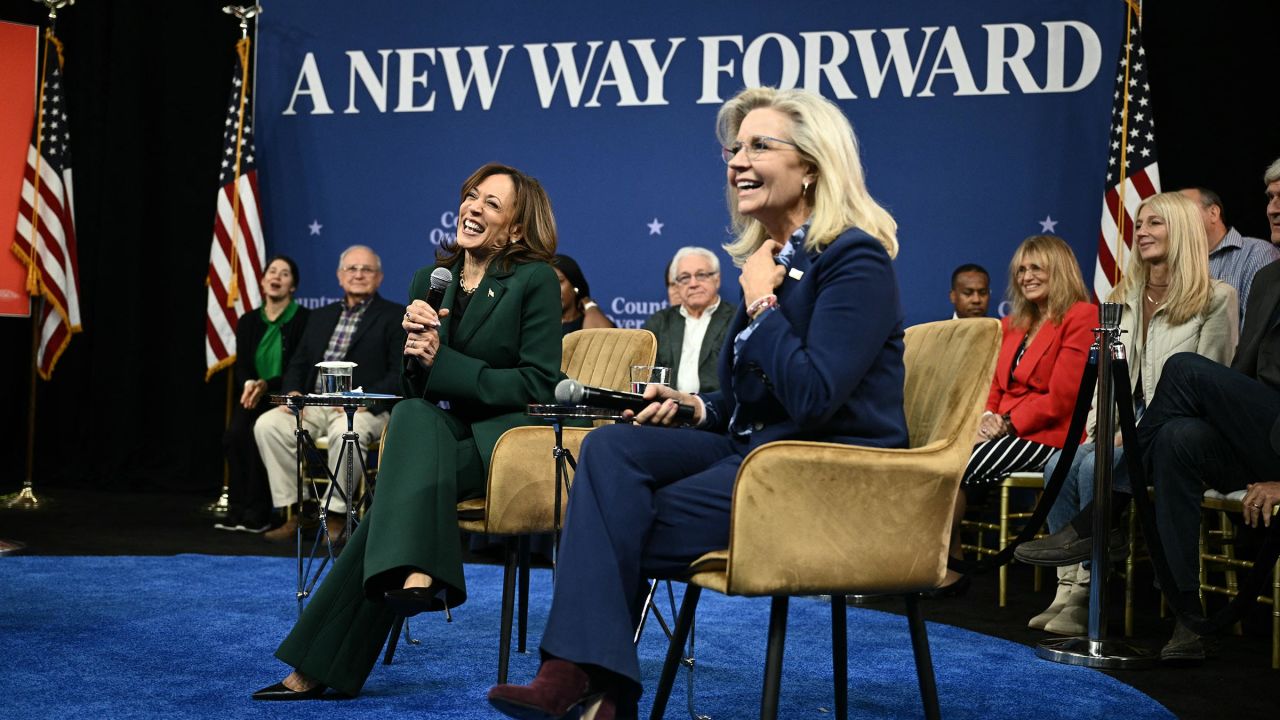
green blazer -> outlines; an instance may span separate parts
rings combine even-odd
[[[501,434],[513,427],[534,424],[525,412],[529,403],[554,403],[554,388],[560,376],[562,345],[560,294],[558,278],[548,263],[535,262],[517,265],[504,272],[491,266],[471,299],[460,325],[455,327],[450,317],[443,318],[439,331],[442,343],[431,368],[422,368],[415,360],[406,358],[402,375],[403,395],[435,402],[446,399],[451,413],[471,426],[479,455],[487,471],[493,448]],[[425,298],[433,266],[419,269],[411,282],[410,298]],[[447,287],[441,307],[452,308],[459,289],[456,280]],[[451,268],[456,278],[462,273],[462,259]]]

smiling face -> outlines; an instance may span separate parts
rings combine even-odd
[[[261,280],[261,287],[264,297],[272,301],[288,300],[296,290],[296,280],[288,263],[284,259],[278,258],[269,264]]]
[[[457,245],[473,256],[486,257],[520,238],[520,229],[512,225],[515,200],[515,187],[511,178],[504,174],[494,174],[481,179],[476,186],[464,192],[458,214]]]
[[[1027,252],[1021,257],[1015,272],[1015,280],[1019,290],[1027,301],[1035,305],[1042,307],[1048,302],[1049,294],[1050,274],[1045,259],[1037,253]]]
[[[736,191],[737,208],[740,213],[760,221],[772,235],[799,227],[809,215],[809,204],[804,195],[804,183],[814,181],[814,171],[794,146],[776,140],[791,141],[792,121],[787,115],[771,108],[758,108],[745,115],[736,135],[736,141],[744,147],[728,160],[727,181]],[[786,238],[774,237],[780,241]]]
[[[1163,262],[1167,258],[1169,249],[1168,226],[1166,219],[1157,214],[1151,206],[1145,205],[1140,209],[1134,224],[1134,240],[1140,256],[1145,263],[1150,264]]]

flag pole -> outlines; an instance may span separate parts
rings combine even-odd
[[[38,498],[34,492],[33,475],[37,382],[37,360],[39,348],[41,324],[39,320],[43,313],[44,297],[38,294],[32,308],[32,342],[29,396],[27,419],[27,434],[25,472],[22,490],[17,493],[11,494],[4,499],[5,509],[28,510],[36,510],[48,507],[48,501]]]
[[[1,501],[6,509],[33,511],[48,507],[50,503],[37,497],[34,491],[34,452],[36,425],[37,372],[40,343],[41,318],[43,314],[45,299],[43,294],[36,294],[36,301],[32,307],[30,316],[32,324],[31,363],[27,423],[27,437],[23,486],[19,492],[5,497]],[[32,253],[28,276],[28,291],[32,290],[38,276],[36,272],[39,236],[37,231],[40,172],[35,173],[36,190],[33,199]],[[74,4],[75,0],[35,0],[45,6],[49,12],[50,25],[46,31],[43,61],[47,67],[49,59],[49,39],[56,28],[57,10]],[[44,98],[43,84],[45,73],[42,67],[41,74],[41,105]],[[41,116],[39,110],[34,121],[39,124]],[[37,127],[37,137],[42,138],[42,131]],[[42,159],[37,149],[37,164]]]
[[[251,6],[241,6],[227,5],[222,8],[224,13],[232,15],[238,19],[241,33],[241,41],[237,45],[237,52],[241,52],[242,78],[248,73],[248,64],[241,43],[247,43],[249,20],[260,14],[263,8],[256,4]],[[233,195],[233,221],[231,251],[232,275],[227,298],[227,307],[234,307],[239,288],[239,278],[238,265],[239,197],[238,192]],[[229,492],[229,464],[224,457],[223,478],[220,496],[214,501],[203,506],[202,511],[213,516],[224,517],[230,511]],[[233,372],[228,372],[226,378],[226,387],[224,421],[224,430],[230,427],[233,409]],[[238,188],[240,163],[239,140],[238,136],[236,163],[232,187]],[[240,115],[242,124],[246,92],[242,91],[240,102]],[[238,135],[243,136],[243,127],[238,130]]]

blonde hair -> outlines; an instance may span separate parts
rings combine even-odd
[[[1167,250],[1165,262],[1168,269],[1169,287],[1165,296],[1164,308],[1171,325],[1183,324],[1206,310],[1212,301],[1213,289],[1208,263],[1208,242],[1199,206],[1192,200],[1176,192],[1166,192],[1149,197],[1139,205],[1135,218],[1146,208],[1165,221],[1167,230]],[[1144,288],[1149,278],[1149,265],[1135,249],[1131,254],[1124,276],[1108,298],[1113,302],[1122,302],[1134,288]]]
[[[805,245],[806,250],[819,250],[827,246],[843,231],[855,226],[876,238],[892,258],[898,253],[897,224],[889,213],[872,199],[867,190],[856,137],[849,120],[834,103],[816,94],[797,89],[780,90],[770,87],[745,89],[723,105],[717,116],[717,135],[722,147],[734,144],[741,122],[754,109],[771,108],[789,117],[792,123],[791,138],[802,158],[816,169],[816,180],[809,190],[812,214]],[[767,232],[761,222],[738,213],[736,188],[725,186],[735,240],[724,247],[739,267],[764,242]],[[785,243],[787,238],[772,238]]]
[[[1089,298],[1076,257],[1067,243],[1059,236],[1042,234],[1028,237],[1019,245],[1010,262],[1007,298],[1012,305],[1011,322],[1015,328],[1028,329],[1037,321],[1044,320],[1057,324],[1061,322],[1066,313],[1075,303],[1085,301]],[[1029,257],[1036,258],[1048,273],[1048,299],[1043,319],[1038,305],[1027,300],[1021,291],[1017,275],[1019,266]]]

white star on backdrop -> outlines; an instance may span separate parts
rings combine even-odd
[[[317,236],[321,234],[321,230],[323,226],[317,220],[313,220],[313,222],[308,226],[310,231],[310,236]]]
[[[1055,232],[1055,228],[1058,223],[1059,222],[1054,220],[1047,214],[1045,219],[1037,222],[1039,222],[1044,233],[1050,233]]]
[[[652,222],[647,224],[648,226],[650,235],[661,235],[664,224],[662,223],[655,217]]]

